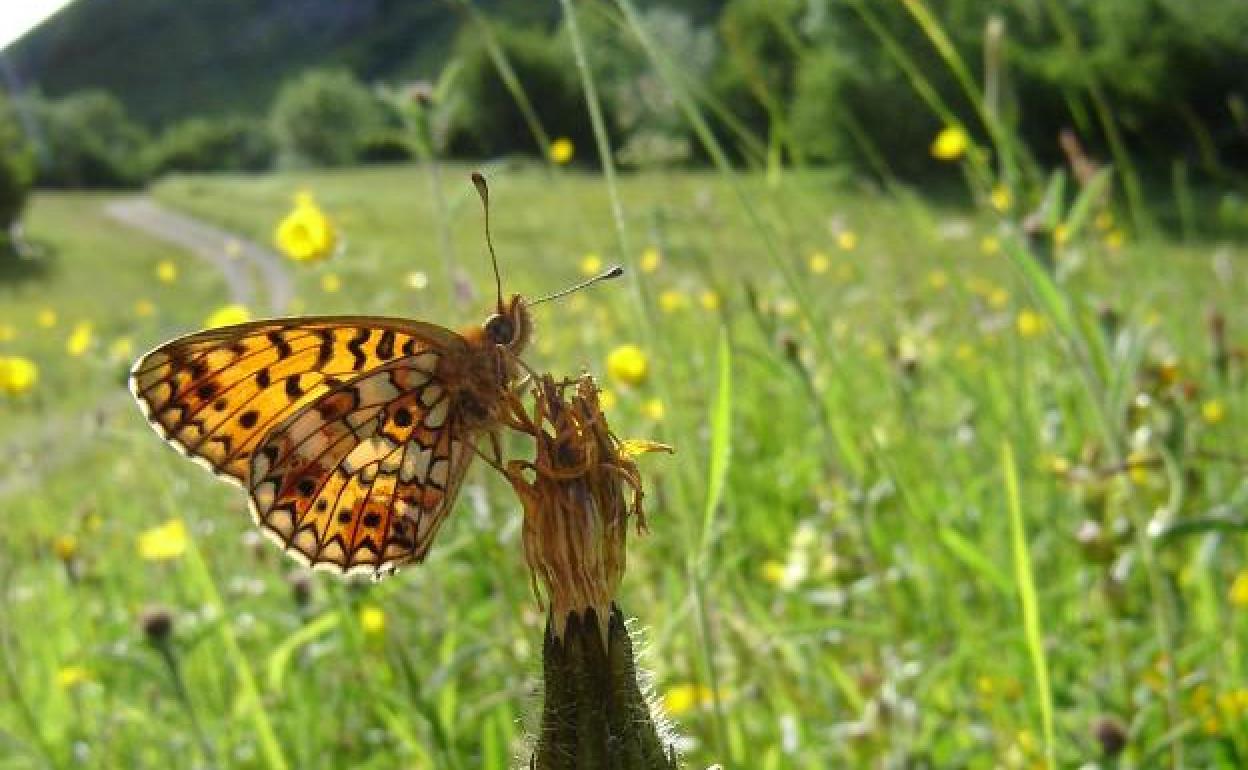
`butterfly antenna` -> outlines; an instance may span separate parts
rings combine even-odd
[[[483,205],[485,234],[488,249],[490,253],[496,283],[498,312],[501,314],[504,310],[502,297],[501,280],[498,263],[491,236],[489,220],[489,192],[487,183],[483,175],[478,172],[473,172],[471,176],[472,181],[476,188]]]
[[[528,303],[529,307],[562,297],[604,281],[620,277],[625,273],[621,266],[616,265],[597,275],[580,283]]]

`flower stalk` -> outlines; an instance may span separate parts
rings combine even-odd
[[[590,376],[559,384],[548,375],[535,381],[536,406],[530,417],[517,396],[510,405],[509,424],[536,440],[535,460],[510,462],[505,470],[524,507],[524,549],[539,600],[546,602],[548,613],[543,651],[544,701],[540,728],[530,766],[534,770],[581,769],[645,770],[677,768],[676,755],[664,741],[639,678],[631,640],[615,597],[626,566],[625,547],[630,518],[644,532],[641,477],[633,457],[641,452],[671,449],[648,442],[621,442],[611,433],[598,402],[598,390]]]

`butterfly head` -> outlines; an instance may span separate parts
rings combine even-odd
[[[520,295],[516,294],[507,301],[500,303],[499,312],[488,317],[483,326],[486,338],[490,343],[508,348],[513,353],[520,353],[528,343],[532,332],[532,323],[528,307]]]

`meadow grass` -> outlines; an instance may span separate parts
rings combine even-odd
[[[645,458],[651,535],[633,540],[620,605],[636,616],[657,692],[670,706],[691,767],[821,768],[835,766],[1045,767],[1098,760],[1094,721],[1112,715],[1130,735],[1123,766],[1159,766],[1178,742],[1190,767],[1235,767],[1248,757],[1248,685],[1242,668],[1245,610],[1229,600],[1243,561],[1245,395],[1241,362],[1224,377],[1213,359],[1206,312],[1221,309],[1233,340],[1244,338],[1245,276],[1231,269],[1241,246],[1113,238],[1112,211],[1055,251],[1056,282],[1023,251],[1009,217],[953,201],[906,202],[828,174],[651,173],[617,178],[618,219],[600,176],[500,162],[487,166],[505,289],[535,296],[575,281],[590,254],[612,262],[624,227],[638,292],[610,284],[539,309],[531,365],[563,375],[587,369],[605,381],[616,433],[670,442],[678,455]],[[529,590],[519,544],[519,504],[492,471],[476,467],[428,562],[374,586],[290,576],[294,567],[253,533],[240,496],[166,449],[126,401],[110,340],[126,335],[137,351],[199,324],[226,297],[216,271],[109,223],[96,196],[37,196],[28,229],[55,257],[45,279],[5,284],[0,319],[20,332],[4,349],[37,359],[42,380],[30,395],[1,403],[0,440],[18,460],[3,471],[0,766],[235,766],[504,768],[514,764],[533,719],[543,616]],[[443,168],[444,222],[419,166],[344,171],[169,178],[153,190],[158,200],[266,243],[296,190],[309,190],[344,234],[345,250],[323,264],[292,265],[301,313],[389,313],[456,325],[481,321],[492,301],[478,205],[465,167]],[[166,562],[140,558],[137,537],[172,518],[186,521],[192,545]],[[150,604],[173,610],[172,646],[188,700],[137,623]],[[604,357],[625,342],[642,346],[651,373],[639,388],[609,380]],[[67,319],[92,321],[98,343],[81,358],[64,353]],[[438,232],[450,230],[449,256],[477,293],[457,300]],[[178,264],[173,284],[154,280],[161,259]],[[1173,662],[1176,714],[1167,714],[1167,661]],[[34,317],[45,306],[58,312],[58,326],[43,330]],[[1116,467],[1107,435],[1121,441],[1129,463]],[[134,301],[147,298],[157,313],[135,318]],[[641,269],[647,248],[662,254],[656,270]]]

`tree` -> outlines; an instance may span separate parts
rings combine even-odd
[[[340,166],[355,163],[365,140],[378,134],[385,125],[385,111],[376,97],[351,74],[343,70],[310,70],[282,87],[273,107],[271,121],[282,162],[326,166]]]

